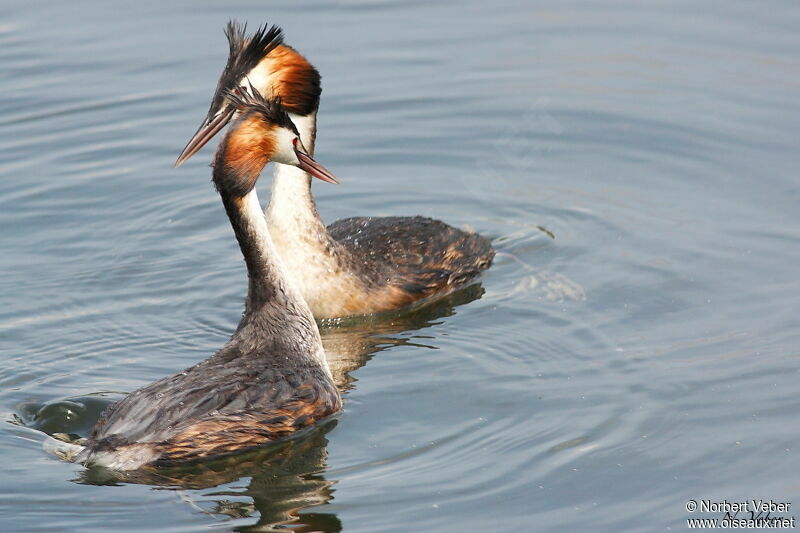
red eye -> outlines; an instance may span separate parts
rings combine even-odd
[[[296,146],[298,141],[298,139],[296,136],[293,140],[293,145]]]

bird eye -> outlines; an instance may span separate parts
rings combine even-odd
[[[298,139],[296,136],[293,140],[293,145],[297,147]]]

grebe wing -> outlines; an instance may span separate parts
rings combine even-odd
[[[388,270],[394,278],[393,283],[407,292],[423,297],[463,285],[490,266],[495,253],[489,240],[477,234],[457,229],[440,221],[425,217],[416,216],[412,217],[358,217],[342,219],[327,227],[330,236],[346,249],[354,262],[354,269],[362,271],[366,278],[385,276]],[[379,271],[377,264],[383,264],[383,272]]]
[[[291,395],[271,404],[265,409],[252,408],[236,410],[227,409],[182,426],[177,434],[169,439],[169,445],[164,448],[158,462],[162,463],[187,461],[227,454],[260,446],[268,442],[283,439],[329,416],[338,410],[339,398],[334,389],[330,389],[320,382],[303,384],[293,389]]]
[[[235,366],[219,361],[213,357],[180,373],[162,379],[134,392],[111,406],[103,413],[90,438],[96,449],[113,448],[135,443],[156,443],[161,445],[163,460],[185,460],[223,453],[230,453],[284,437],[335,412],[339,403],[338,393],[320,368],[304,368],[288,370],[265,368],[254,358]]]

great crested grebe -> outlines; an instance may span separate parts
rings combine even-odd
[[[307,305],[290,281],[270,237],[254,186],[265,164],[271,160],[298,167],[328,181],[334,177],[308,155],[293,123],[279,105],[254,94],[226,95],[226,99],[239,113],[215,154],[213,178],[245,260],[249,281],[244,313],[234,334],[222,349],[203,362],[137,390],[109,408],[94,427],[85,447],[74,457],[77,462],[102,465],[117,470],[132,470],[143,466],[181,463],[246,450],[289,436],[339,411],[342,402],[326,362],[318,328]]]
[[[424,217],[358,217],[339,220],[326,228],[316,209],[311,190],[311,178],[305,171],[290,165],[276,164],[270,203],[265,213],[275,246],[293,281],[318,319],[368,314],[401,308],[422,299],[445,294],[466,284],[491,265],[495,253],[487,239],[476,234],[456,229],[440,221]],[[177,167],[194,154],[218,132],[235,112],[225,95],[231,91],[256,90],[269,98],[278,98],[296,125],[302,141],[313,155],[316,133],[316,118],[321,91],[320,74],[299,52],[282,44],[281,30],[274,26],[268,31],[264,25],[250,37],[245,36],[246,27],[232,21],[226,28],[230,51],[226,66],[220,78],[207,115],[176,161]]]

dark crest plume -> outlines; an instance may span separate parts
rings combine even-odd
[[[263,25],[248,39],[246,35],[247,25],[231,19],[226,26],[225,33],[229,43],[229,56],[225,67],[218,82],[211,104],[207,118],[211,119],[222,107],[225,97],[225,92],[236,87],[241,79],[249,72],[268,54],[283,42],[282,29],[275,25],[269,27],[267,23]]]
[[[226,97],[235,108],[237,108],[242,115],[247,115],[251,113],[259,113],[267,120],[278,125],[289,129],[298,135],[296,127],[283,107],[279,98],[269,100],[265,98],[253,87],[249,89],[241,90],[237,88],[230,89],[225,92]]]

